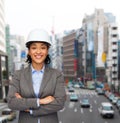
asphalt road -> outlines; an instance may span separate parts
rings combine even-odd
[[[79,97],[79,101],[77,102],[71,102],[69,97],[71,93],[67,92],[67,100],[65,106],[65,108],[58,113],[59,115],[60,123],[119,123],[120,121],[120,115],[116,107],[114,106],[115,113],[115,117],[113,119],[111,118],[104,118],[99,114],[98,109],[100,107],[100,103],[103,102],[109,102],[109,100],[105,97],[102,95],[97,95],[97,93],[93,90],[77,89],[76,89],[74,93],[76,93]],[[91,105],[90,108],[82,108],[80,105],[80,100],[84,97],[88,97]]]

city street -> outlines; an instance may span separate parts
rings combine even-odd
[[[68,92],[67,88],[66,90],[67,96],[67,101],[66,101],[64,109],[63,109],[58,113],[59,117],[59,123],[114,123],[112,122],[117,123],[119,123],[120,121],[120,115],[116,107],[114,105],[115,114],[114,118],[103,118],[99,113],[98,109],[100,105],[101,102],[109,102],[109,100],[103,95],[97,95],[97,94],[94,90],[82,89],[77,88],[76,87],[75,92]],[[87,97],[89,99],[90,103],[90,108],[82,108],[80,105],[80,100],[85,97]],[[70,101],[70,95],[74,93],[78,95],[78,99],[80,99],[76,102]],[[10,121],[7,123],[17,123],[17,119],[13,120],[15,121]]]
[[[114,105],[115,115],[116,116],[112,119],[113,118],[104,118],[99,114],[98,109],[101,102],[109,102],[109,100],[105,97],[102,95],[97,95],[97,93],[93,90],[86,90],[82,89],[78,89],[73,93],[76,93],[79,97],[79,101],[77,102],[70,102],[69,99],[70,101],[69,97],[71,93],[67,92],[68,95],[67,94],[67,98],[68,96],[67,101],[64,109],[59,112],[60,122],[58,123],[114,123],[112,122],[116,123],[119,123],[120,121],[120,115],[118,111]],[[91,108],[81,108],[80,105],[80,101],[84,96],[85,98],[85,96],[89,98],[91,106],[89,107]]]

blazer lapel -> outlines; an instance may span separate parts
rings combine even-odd
[[[32,76],[31,69],[30,65],[29,65],[25,72],[26,74],[27,72],[26,79],[28,84],[26,85],[28,85],[33,96],[35,96],[35,95],[32,82]]]
[[[46,67],[44,73],[43,78],[40,89],[40,96],[41,96],[43,91],[47,84],[51,75],[50,75],[48,71],[50,70],[48,69],[50,68]]]

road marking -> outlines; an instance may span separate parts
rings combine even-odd
[[[83,115],[83,108],[81,108],[81,112]]]
[[[89,111],[92,112],[92,109],[90,107]]]
[[[94,103],[97,104],[97,101],[95,100],[94,99]]]
[[[76,109],[75,107],[74,112],[77,112],[77,108]]]
[[[91,110],[92,109],[92,105],[90,105]]]
[[[84,123],[84,121],[81,122]]]
[[[59,121],[59,123],[62,123],[62,121]]]
[[[74,102],[70,102],[68,107],[71,108],[73,108],[75,104]]]
[[[60,112],[64,112],[65,108],[65,107],[59,111]]]

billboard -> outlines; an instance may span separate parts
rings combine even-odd
[[[23,51],[21,51],[21,58],[26,58],[26,53],[23,49]]]

